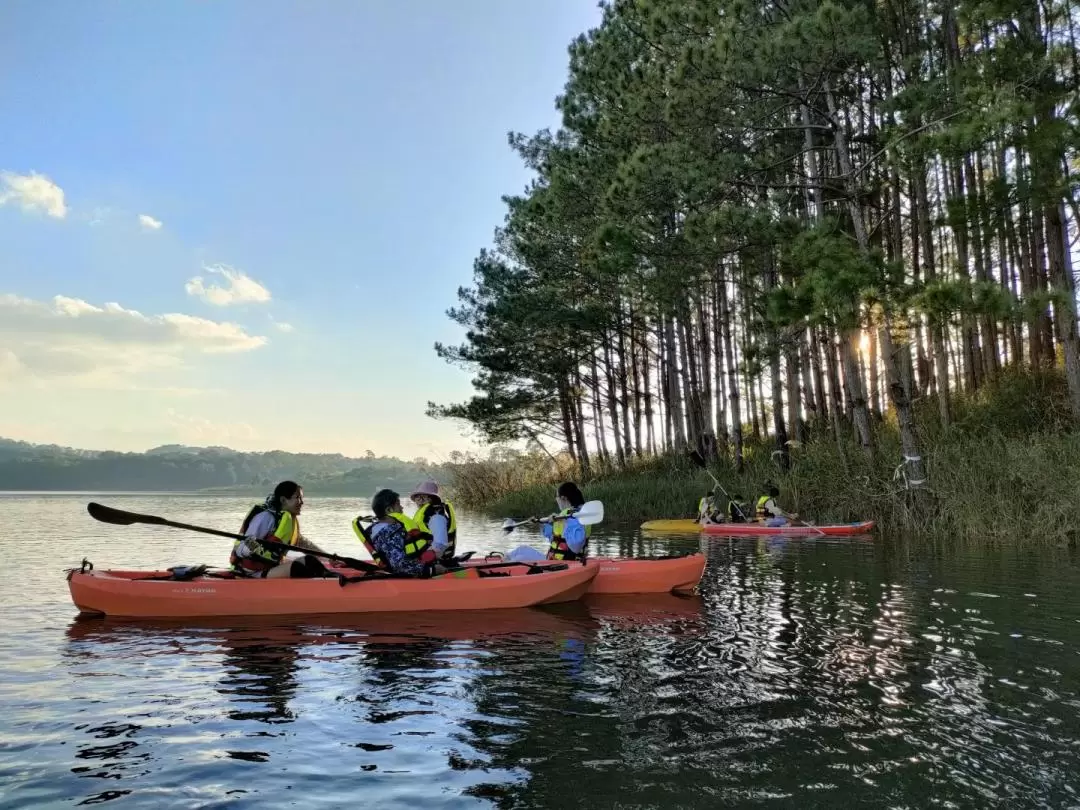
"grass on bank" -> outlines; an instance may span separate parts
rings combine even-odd
[[[921,445],[929,480],[925,491],[913,495],[896,474],[902,456],[894,422],[888,415],[876,425],[877,452],[870,459],[850,440],[841,449],[832,438],[818,437],[791,451],[791,469],[783,472],[772,458],[772,443],[748,443],[743,474],[735,474],[730,461],[721,461],[711,470],[728,492],[752,501],[768,480],[781,487],[781,505],[809,521],[825,523],[874,519],[885,534],[924,535],[933,539],[988,543],[1075,543],[1079,534],[1080,433],[1071,422],[1064,380],[1058,371],[1009,372],[974,396],[956,396],[952,403],[954,422],[946,431],[937,419],[937,403],[927,398],[918,403]],[[699,497],[712,487],[709,477],[684,458],[671,456],[639,460],[628,470],[602,472],[584,479],[568,461],[556,466],[547,456],[526,456],[511,462],[472,461],[455,467],[450,487],[461,504],[502,516],[544,514],[554,510],[554,488],[560,480],[578,480],[587,498],[603,500],[608,521],[634,523],[661,517],[692,517]]]

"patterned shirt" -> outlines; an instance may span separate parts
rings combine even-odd
[[[418,560],[407,557],[404,548],[408,538],[405,528],[399,523],[393,521],[389,523],[383,522],[375,523],[371,530],[371,541],[392,572],[413,576],[422,576],[424,565]]]

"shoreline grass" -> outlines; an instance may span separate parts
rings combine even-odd
[[[1080,431],[1068,423],[1063,379],[1055,370],[1031,373],[1008,373],[977,396],[954,400],[954,423],[945,431],[932,415],[937,404],[923,402],[921,439],[929,480],[924,490],[906,490],[897,469],[902,456],[894,427],[887,416],[876,426],[878,443],[872,459],[850,442],[841,447],[831,439],[817,438],[791,450],[791,469],[783,472],[772,459],[772,443],[748,443],[741,475],[723,460],[710,468],[727,492],[750,502],[760,494],[767,480],[781,488],[781,506],[814,523],[837,523],[873,519],[882,535],[923,537],[938,542],[1026,545],[1074,545],[1080,535],[1075,496],[1080,489]],[[627,471],[606,471],[583,479],[569,462],[556,466],[547,457],[527,456],[511,461],[472,461],[454,468],[451,488],[461,504],[503,517],[550,513],[554,508],[554,488],[560,480],[578,479],[587,498],[603,500],[608,522],[639,523],[647,519],[692,517],[699,497],[713,487],[708,475],[683,457],[667,456],[638,460]]]

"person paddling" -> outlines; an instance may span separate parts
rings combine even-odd
[[[389,489],[380,489],[372,498],[371,504],[376,520],[369,528],[363,525],[360,518],[353,519],[353,529],[361,538],[376,564],[396,574],[418,577],[427,577],[437,573],[443,573],[446,569],[437,564],[437,556],[431,544],[416,527],[412,520],[403,513],[399,494]]]
[[[707,494],[700,499],[698,503],[698,511],[697,522],[703,524],[713,522],[719,522],[720,515],[717,514],[715,499],[715,490],[710,490]]]
[[[743,495],[736,493],[729,502],[728,507],[728,514],[730,522],[735,523],[743,523],[747,522],[747,514],[750,510],[748,505],[743,504]]]
[[[584,526],[571,515],[585,503],[585,497],[575,482],[568,481],[561,484],[556,491],[556,503],[560,511],[546,519],[542,519],[542,534],[550,541],[547,559],[566,560],[583,560],[587,557],[588,541],[591,535],[591,526]]]
[[[766,526],[780,526],[787,525],[793,517],[779,507],[776,501],[780,494],[779,489],[773,484],[767,484],[767,494],[761,495],[757,500],[755,517],[760,521],[764,522]]]
[[[534,518],[532,521],[542,523],[542,534],[550,542],[546,554],[530,546],[524,545],[511,550],[505,557],[506,561],[530,562],[542,559],[570,561],[583,560],[587,557],[589,539],[591,535],[591,526],[583,526],[572,514],[585,503],[585,498],[575,482],[568,481],[559,485],[556,491],[556,505],[560,511],[545,518]]]
[[[442,499],[438,485],[434,480],[428,479],[418,485],[410,494],[411,499],[417,507],[412,519],[421,535],[431,543],[433,549],[443,564],[451,564],[455,555],[457,529],[456,512],[450,502]]]
[[[246,537],[235,542],[230,557],[230,567],[235,574],[249,578],[319,577],[326,573],[326,569],[318,559],[308,554],[299,559],[289,559],[283,550],[262,545],[259,541],[266,540],[323,553],[322,549],[301,534],[298,519],[304,502],[302,488],[292,480],[279,483],[264,503],[253,506],[242,522],[240,533]]]

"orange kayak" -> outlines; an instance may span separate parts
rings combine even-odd
[[[308,579],[246,579],[204,575],[183,581],[172,579],[169,571],[70,570],[67,577],[72,600],[81,613],[123,617],[163,618],[367,613],[372,612],[472,610],[515,608],[577,600],[585,593],[600,569],[592,566],[571,565],[564,569],[532,573],[524,567],[511,567],[499,572],[508,576],[482,576],[480,571],[468,571],[427,579],[397,578],[374,576],[344,585],[336,578]]]
[[[588,594],[690,593],[699,583],[705,567],[705,558],[701,551],[689,554],[654,557],[630,558],[588,557],[584,567],[597,569],[597,573],[588,590]],[[466,568],[478,565],[490,565],[493,561],[493,556],[471,560],[463,564]],[[555,560],[539,560],[528,564],[543,567],[561,564]],[[509,566],[501,570],[513,570],[524,566]],[[573,567],[580,567],[580,563],[569,563]]]

